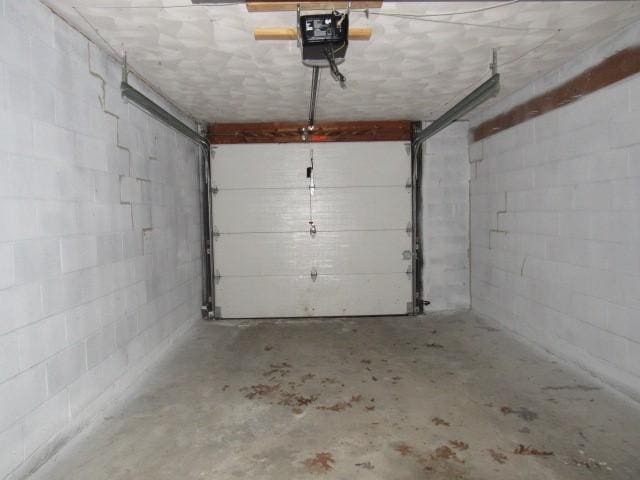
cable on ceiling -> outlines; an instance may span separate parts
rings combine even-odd
[[[443,13],[423,14],[406,14],[415,17],[425,18],[426,17],[454,16],[459,15],[477,13],[494,9],[504,7],[518,3],[523,0],[512,0],[510,1],[491,5],[470,10],[462,11],[447,12]]]
[[[558,31],[561,29],[551,28],[541,28],[519,27],[515,27],[502,25],[484,24],[480,24],[474,23],[442,20],[438,20],[407,14],[386,13],[378,12],[371,12],[370,10],[369,15],[394,17],[403,19],[435,23],[447,24],[472,27],[488,28],[515,31],[524,31],[528,32],[537,31]]]
[[[231,6],[240,4],[241,2],[238,1],[234,2],[215,3],[207,4],[195,4],[173,5],[156,5],[152,6],[148,5],[144,6],[126,5],[88,5],[82,6],[83,8],[106,9],[175,9],[182,8],[205,7]],[[76,8],[75,6],[72,8]]]

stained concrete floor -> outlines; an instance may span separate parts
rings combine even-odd
[[[503,331],[467,312],[411,318],[375,318],[279,321],[229,321],[198,324],[177,348],[149,373],[132,397],[80,440],[73,443],[33,476],[37,480],[196,479],[437,479],[640,479],[640,411],[637,405],[612,392],[592,378],[546,358]]]

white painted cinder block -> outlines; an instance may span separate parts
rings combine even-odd
[[[15,375],[19,372],[19,356],[18,333],[15,331],[10,333],[0,336],[0,383]]]
[[[60,250],[62,270],[63,273],[70,272],[84,268],[97,265],[98,261],[97,240],[95,236],[82,236],[78,237],[65,237],[60,240]]]
[[[626,391],[640,398],[640,363],[631,361],[638,358],[637,349],[630,348],[640,340],[640,243],[640,113],[635,103],[640,96],[640,77],[636,76],[584,97],[573,103],[472,145],[470,149],[478,159],[476,174],[471,176],[471,305],[474,310],[494,318],[550,350],[578,361]],[[537,93],[556,87],[559,82],[588,67],[606,51],[612,52],[625,48],[634,36],[620,34],[589,51],[560,69],[491,107],[493,114],[502,112]],[[506,195],[504,204],[492,202],[491,195]],[[477,125],[479,116],[470,122]]]
[[[468,134],[468,122],[456,122],[426,142],[424,149],[422,194],[423,200],[422,211],[423,253],[423,295],[425,300],[432,301],[427,310],[435,310],[461,308],[468,308],[470,300],[468,243],[469,233],[469,181],[471,170],[469,163]]]
[[[58,353],[46,363],[48,395],[54,395],[78,378],[86,369],[86,355],[84,343],[77,343]]]
[[[0,244],[0,290],[12,286],[15,282],[15,265],[14,246],[11,244]]]
[[[8,427],[28,413],[44,402],[47,397],[47,385],[45,375],[45,369],[44,365],[38,365],[0,384],[0,431],[4,431]]]
[[[87,415],[105,406],[148,365],[158,347],[199,314],[199,238],[198,191],[195,149],[175,132],[152,120],[138,109],[124,103],[119,93],[120,65],[37,1],[0,0],[0,451],[0,478],[13,471],[17,479],[25,476],[49,454],[54,437],[65,439],[86,424]],[[143,255],[143,229],[150,227],[154,210],[163,226],[154,233],[163,249],[160,258]],[[184,243],[193,239],[194,246],[187,249]]]
[[[67,344],[66,333],[66,314],[59,314],[38,321],[23,328],[18,331],[18,336],[20,367],[21,370],[25,370],[45,360],[64,348]]]

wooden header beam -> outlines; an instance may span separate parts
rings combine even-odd
[[[343,142],[366,141],[411,141],[411,121],[355,121],[353,122],[329,122],[316,124],[315,129],[308,136],[307,142]],[[272,123],[221,123],[209,125],[208,137],[211,144],[279,143],[305,143],[302,138],[303,129],[307,126],[307,122],[274,122]]]
[[[266,27],[262,28],[256,28],[254,31],[254,36],[255,40],[297,40],[297,31],[295,27]],[[349,40],[370,40],[372,33],[372,27],[349,27]]]
[[[310,0],[288,1],[258,0],[246,0],[246,7],[249,12],[266,12],[289,11],[296,11],[299,3],[302,10],[331,10],[338,9],[342,10],[346,9],[348,5],[348,1],[316,1]],[[371,1],[355,0],[351,2],[351,8],[356,9],[377,9],[382,7],[383,1]]]
[[[555,88],[516,106],[505,112],[483,122],[473,129],[471,133],[474,143],[495,134],[571,103],[587,95],[633,75],[640,73],[640,46],[633,46],[620,51]]]

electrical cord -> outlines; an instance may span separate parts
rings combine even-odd
[[[428,14],[411,14],[411,16],[416,17],[422,17],[420,18],[430,17],[451,16],[469,14],[481,12],[503,7],[504,7],[518,3],[523,0],[512,0],[510,1],[491,5],[470,10],[462,11],[449,12]],[[374,11],[369,13],[375,13]]]
[[[419,15],[397,13],[368,12],[370,15],[383,16],[401,18],[409,20],[420,21],[434,23],[455,25],[472,27],[485,28],[514,31],[524,31],[528,32],[537,31],[556,31],[559,29],[549,28],[539,28],[517,27],[506,26],[502,25],[482,24],[467,22],[463,22],[443,20],[437,20],[430,18],[425,18]]]
[[[231,6],[243,3],[244,2],[237,1],[235,2],[212,3],[206,4],[195,4],[173,5],[119,5],[84,5],[83,8],[106,9],[174,9],[183,8],[206,7]]]
[[[333,78],[339,82],[342,88],[346,88],[346,78],[339,70],[335,61],[335,57],[333,49],[328,49],[328,48],[324,50],[325,57],[327,58]]]

